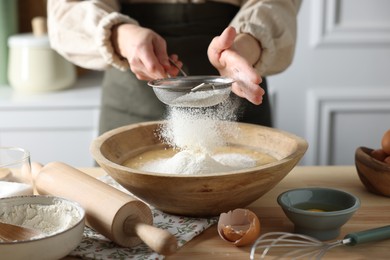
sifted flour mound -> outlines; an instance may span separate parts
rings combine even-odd
[[[197,153],[189,150],[185,150],[179,152],[171,158],[154,160],[147,163],[140,167],[141,170],[152,172],[156,172],[170,174],[202,174],[223,172],[237,170],[250,167],[254,167],[256,165],[256,161],[249,156],[238,154],[220,154],[211,156],[206,153]]]
[[[172,157],[167,159],[158,159],[150,161],[142,165],[139,169],[145,171],[170,174],[199,174],[223,172],[252,167],[256,166],[256,160],[249,156],[235,153],[213,155],[214,150],[218,147],[226,145],[227,140],[239,134],[238,126],[229,122],[235,120],[238,103],[228,100],[217,107],[195,108],[190,108],[170,107],[169,115],[167,119],[167,124],[161,128],[159,134],[163,141],[176,149],[180,151]]]
[[[141,167],[141,170],[148,171],[172,174],[180,173],[183,174],[189,174],[210,173],[231,170],[230,167],[219,163],[214,159],[205,153],[196,153],[189,150],[185,150],[179,152],[171,158],[167,159],[160,159],[149,162],[145,164]]]
[[[213,159],[220,163],[226,166],[231,168],[231,170],[236,170],[253,167],[256,166],[256,161],[251,157],[246,155],[235,153],[226,153],[224,154],[218,154],[213,156]]]

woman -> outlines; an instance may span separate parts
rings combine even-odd
[[[48,0],[48,23],[50,40],[53,48],[69,60],[82,67],[97,70],[105,70],[100,125],[100,133],[120,126],[138,122],[162,119],[166,110],[165,105],[158,100],[151,87],[147,86],[148,80],[178,75],[179,70],[169,62],[169,57],[191,75],[214,75],[218,74],[235,79],[232,98],[241,100],[239,121],[271,126],[270,107],[266,93],[266,82],[261,77],[278,73],[284,70],[291,64],[294,52],[296,39],[296,17],[300,4],[300,0],[218,0],[214,1],[200,0],[134,0],[112,1],[106,0],[84,1]]]

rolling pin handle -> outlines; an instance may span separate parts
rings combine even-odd
[[[134,220],[134,218],[128,217],[123,224],[125,233],[132,235],[136,234],[139,238],[155,252],[164,255],[171,255],[177,251],[177,242],[176,237],[167,231],[142,222],[138,220]]]
[[[37,176],[43,167],[43,165],[41,163],[37,162],[31,162],[31,174],[34,181],[37,177]]]

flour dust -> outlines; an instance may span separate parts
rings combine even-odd
[[[140,170],[151,172],[174,174],[200,174],[224,172],[252,167],[256,166],[256,160],[247,155],[235,153],[215,154],[216,148],[226,146],[228,141],[232,139],[236,139],[240,132],[237,124],[231,122],[237,120],[237,113],[239,106],[239,100],[228,99],[217,106],[211,107],[196,108],[190,107],[170,107],[167,119],[167,124],[161,127],[159,133],[159,137],[170,146],[179,151],[170,158],[162,158],[151,160],[140,166]]]

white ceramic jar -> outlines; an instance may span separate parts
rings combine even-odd
[[[29,92],[37,92],[50,91],[62,89],[72,86],[76,79],[76,73],[75,66],[61,56],[50,47],[49,39],[47,35],[43,35],[37,36],[31,33],[10,36],[8,40],[9,51],[8,74],[8,81],[10,85],[18,91]]]

